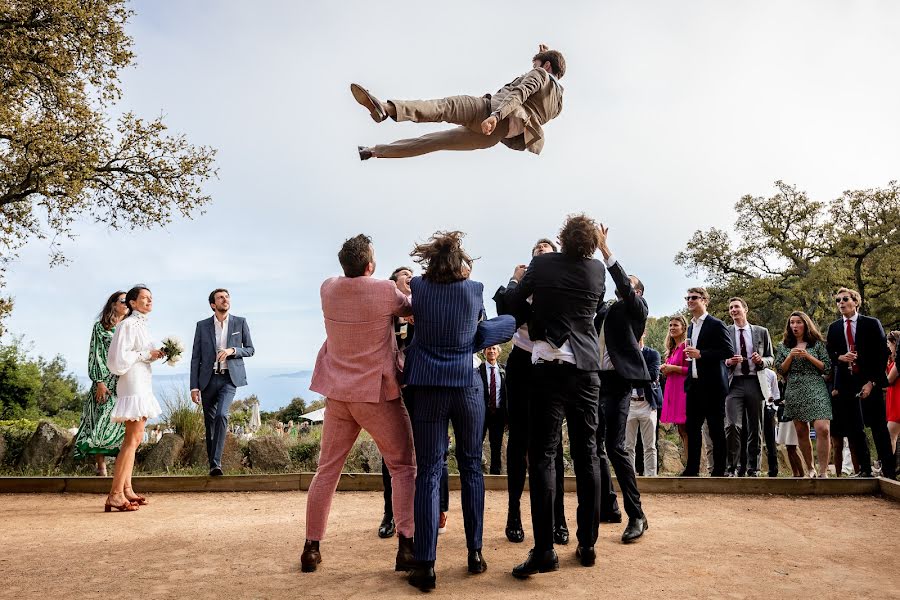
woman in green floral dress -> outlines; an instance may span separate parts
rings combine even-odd
[[[110,418],[116,401],[116,388],[117,376],[110,372],[107,365],[107,354],[116,325],[127,313],[124,291],[117,291],[110,296],[94,325],[90,343],[88,370],[92,385],[90,391],[83,404],[81,423],[75,439],[74,455],[78,460],[87,456],[95,456],[97,475],[107,476],[105,456],[117,456],[124,437],[124,426],[120,423],[111,422]]]
[[[830,421],[832,417],[831,396],[822,375],[830,371],[830,359],[822,336],[809,316],[801,311],[794,311],[789,317],[782,342],[776,347],[775,368],[785,378],[786,386],[784,395],[785,417],[792,419],[797,432],[799,446],[808,467],[810,477],[826,477],[830,451]],[[819,473],[813,466],[809,429],[809,422],[813,422],[816,433]]]

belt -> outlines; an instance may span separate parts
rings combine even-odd
[[[574,367],[577,366],[573,363],[565,361],[561,359],[555,359],[549,360],[541,358],[538,358],[535,364],[546,364],[565,365]]]

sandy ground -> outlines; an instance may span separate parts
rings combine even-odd
[[[392,569],[397,539],[381,540],[375,534],[381,514],[381,493],[340,492],[334,502],[327,539],[322,542],[323,563],[313,575],[299,572],[306,494],[302,492],[154,494],[140,512],[103,514],[100,495],[0,495],[0,598],[373,598],[422,596]],[[510,568],[524,558],[533,541],[527,525],[525,544],[510,544],[504,536],[506,492],[488,492],[483,553],[489,570],[478,576],[468,575],[458,492],[452,492],[449,531],[439,537],[436,598],[592,598],[817,598],[900,598],[900,563],[896,539],[900,521],[900,504],[873,497],[680,496],[644,495],[644,505],[651,528],[637,544],[620,544],[622,525],[604,525],[597,544],[598,562],[594,568],[583,568],[574,559],[575,494],[567,494],[567,517],[574,541],[559,548],[561,571],[519,581],[511,577]]]

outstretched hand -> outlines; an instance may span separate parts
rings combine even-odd
[[[481,126],[482,133],[487,136],[491,135],[495,129],[498,123],[498,118],[492,115],[482,121]]]

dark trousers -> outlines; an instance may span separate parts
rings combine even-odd
[[[452,422],[456,443],[456,455],[460,474],[462,509],[467,546],[471,550],[480,550],[482,546],[484,503],[484,482],[481,467],[484,414],[485,409],[480,376],[473,370],[473,387],[457,388],[426,386],[409,386],[415,396],[415,409],[412,421],[417,465],[415,500],[415,528],[414,555],[416,560],[434,562],[436,558],[438,519],[440,510],[439,495],[439,483],[448,447],[448,426]]]
[[[444,456],[444,461],[440,481],[440,512],[448,512],[449,508],[449,473],[447,460],[449,456],[449,451]],[[382,471],[384,494],[384,514],[388,516],[393,516],[392,491],[391,475],[385,462],[382,458]],[[403,400],[411,421],[413,419],[415,404],[413,397],[413,391],[407,388],[403,390]]]
[[[763,419],[762,428],[765,440],[765,444],[768,466],[768,473],[769,477],[777,477],[779,470],[777,454],[776,433],[775,429],[777,420],[776,417],[777,412],[775,407],[766,407],[763,412],[762,419]]]
[[[733,377],[725,406],[726,411],[725,430],[727,452],[726,469],[733,473],[745,470],[756,474],[759,470],[761,438],[760,431],[762,406],[765,401],[756,375]]]
[[[836,438],[847,437],[852,452],[859,464],[860,472],[867,475],[872,473],[871,457],[865,432],[866,419],[863,408],[863,402],[857,395],[864,383],[859,376],[849,374],[846,368],[837,374],[850,380],[845,380],[845,385],[838,387],[838,395],[832,397],[833,418],[831,422],[831,435]],[[883,401],[881,415],[884,417]]]
[[[878,457],[881,463],[882,476],[889,479],[894,479],[896,474],[896,459],[891,447],[890,437],[887,427],[885,398],[881,390],[876,388],[867,398],[861,400],[863,415],[864,425],[871,429],[873,439]]]
[[[599,412],[596,447],[598,455],[601,483],[600,500],[598,504],[598,525],[600,515],[608,515],[617,509],[616,494],[613,488],[610,467],[610,463],[615,471],[618,483],[623,495],[625,510],[630,518],[642,518],[643,514],[634,469],[625,447],[625,429],[630,407],[632,384],[613,371],[600,371]]]
[[[507,470],[509,505],[510,516],[520,516],[520,501],[525,485],[528,464],[527,460],[530,422],[529,413],[531,403],[533,366],[531,353],[514,346],[508,358],[506,368],[508,440],[507,445]],[[561,435],[554,464],[556,479],[554,502],[554,527],[565,524],[564,493],[564,465],[562,440]]]
[[[229,374],[213,374],[208,384],[201,392],[201,401],[204,414],[204,420],[206,435],[206,446],[210,469],[221,468],[221,458],[224,446],[228,423],[230,407],[236,394],[236,387],[232,384]]]
[[[685,475],[695,476],[699,475],[702,440],[702,427],[705,420],[708,425],[709,433],[713,443],[713,461],[712,476],[724,476],[725,472],[726,455],[724,423],[725,405],[725,398],[720,392],[704,390],[695,384],[686,394],[686,425],[688,437],[688,458]]]
[[[531,422],[528,453],[531,511],[536,553],[553,549],[554,512],[553,508],[556,497],[556,459],[560,442],[562,421],[566,419],[570,440],[570,451],[574,466],[578,499],[576,536],[580,545],[587,547],[594,545],[600,488],[599,463],[596,447],[596,435],[598,420],[599,377],[596,371],[581,371],[571,364],[539,363],[534,367],[533,380],[534,393],[531,398]]]
[[[493,410],[487,409],[485,418],[484,437],[489,438],[490,450],[490,458],[489,473],[497,475],[501,474],[502,468],[502,447],[503,437],[506,425],[506,418],[502,409],[497,408]]]

